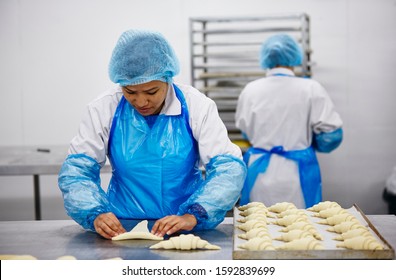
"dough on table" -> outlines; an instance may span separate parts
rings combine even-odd
[[[264,208],[255,206],[253,207],[247,208],[247,209],[240,212],[239,215],[245,217],[246,217],[253,214],[260,214],[265,215],[269,217],[273,216],[274,215],[270,214],[268,209],[266,208]]]
[[[279,218],[282,218],[289,215],[294,215],[307,216],[307,215],[303,209],[299,209],[295,208],[297,209],[292,208],[294,209],[289,209],[279,213],[279,214],[275,215]]]
[[[217,250],[221,249],[219,246],[213,245],[208,242],[209,241],[204,240],[199,237],[192,234],[181,234],[181,235],[174,237],[172,237],[168,240],[162,241],[150,246],[150,249],[170,249],[185,250],[204,249],[213,250]]]
[[[61,256],[56,259],[58,260],[77,260],[76,257],[75,257],[71,255],[63,255],[65,256]]]
[[[7,255],[0,255],[0,260],[37,260],[37,258],[31,255],[17,255],[9,254]]]
[[[347,213],[347,211],[345,209],[337,207],[330,207],[332,208],[328,208],[315,213],[311,216],[315,217],[324,218],[328,218],[335,215],[340,214]]]
[[[272,212],[279,213],[283,212],[287,210],[293,209],[297,209],[297,208],[293,203],[287,202],[278,202],[280,203],[276,203],[267,208],[268,210]]]
[[[384,248],[381,243],[378,242],[374,237],[370,236],[369,237],[365,236],[357,236],[349,239],[345,239],[343,242],[339,242],[336,246],[336,247],[341,248],[353,249],[364,250],[383,250]]]
[[[239,206],[238,209],[238,210],[243,211],[249,208],[255,207],[259,207],[266,208],[265,204],[261,202],[250,202],[250,203],[243,205]]]
[[[282,250],[318,250],[325,249],[323,245],[319,241],[312,237],[304,237],[306,238],[296,239],[286,243],[285,244],[278,247],[277,248],[277,249]]]
[[[337,224],[332,227],[327,228],[327,231],[331,232],[342,233],[346,232],[352,229],[356,229],[358,228],[365,229],[367,228],[363,225],[357,220],[352,220],[354,221],[348,221],[342,222],[339,224]]]
[[[139,223],[130,231],[119,235],[112,238],[113,241],[125,240],[132,239],[138,239],[157,240],[163,240],[163,237],[160,237],[153,234],[148,231],[148,221],[144,220]]]
[[[264,237],[255,237],[251,239],[250,239],[246,242],[238,246],[238,248],[255,251],[268,250],[275,250],[275,248],[272,244],[272,242],[271,238]]]
[[[260,213],[254,213],[242,218],[237,220],[238,222],[243,223],[244,223],[251,220],[259,220],[267,223],[267,218],[266,214]]]
[[[238,235],[239,238],[243,239],[247,239],[247,240],[251,239],[255,237],[266,237],[271,238],[271,236],[267,228],[263,227],[259,227],[257,228],[253,228],[245,233],[241,234]]]
[[[276,240],[282,241],[289,242],[293,240],[299,239],[307,237],[314,237],[313,234],[308,231],[306,231],[299,229],[294,229],[290,231],[279,236],[274,238]]]
[[[372,236],[371,232],[366,228],[355,228],[357,229],[352,229],[343,233],[341,233],[332,240],[344,241],[343,240],[352,238],[358,236],[365,236],[367,237]]]
[[[311,207],[307,208],[306,210],[314,212],[319,212],[319,211],[334,207],[342,208],[337,202],[331,201],[324,201],[316,204]]]
[[[282,226],[288,226],[296,222],[301,222],[308,221],[308,217],[307,216],[303,216],[296,214],[291,214],[293,215],[288,215],[282,218],[279,218],[272,222],[274,224]]]
[[[242,224],[238,225],[237,224],[237,229],[238,228],[246,232],[254,228],[265,228],[267,227],[267,223],[265,221],[259,220],[249,220]]]
[[[343,222],[350,221],[354,221],[359,222],[356,217],[351,214],[347,213],[341,213],[343,214],[338,214],[324,219],[317,222],[318,224],[331,225],[333,226],[339,224]]]

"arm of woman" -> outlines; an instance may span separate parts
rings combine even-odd
[[[119,224],[118,219],[114,218],[104,219],[107,215],[98,220],[95,220],[99,215],[110,212],[109,205],[106,194],[100,185],[100,169],[105,164],[107,149],[108,138],[112,117],[116,108],[118,100],[116,95],[107,93],[88,105],[85,111],[80,125],[78,134],[73,139],[70,146],[69,153],[63,164],[59,173],[58,182],[59,187],[63,195],[66,213],[84,228],[94,231],[99,231],[108,232],[111,236],[113,230],[119,233],[123,232]],[[107,238],[104,234],[100,234]]]
[[[224,218],[227,211],[232,209],[239,197],[246,175],[246,166],[242,160],[242,153],[239,147],[232,143],[228,136],[227,130],[218,113],[216,105],[213,101],[205,97],[199,96],[195,100],[191,100],[189,105],[190,121],[194,137],[197,141],[201,160],[205,167],[205,179],[200,182],[195,188],[195,192],[191,195],[187,201],[180,206],[178,215],[191,214],[198,220],[194,230],[215,228]]]

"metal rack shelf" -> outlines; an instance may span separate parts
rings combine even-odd
[[[283,33],[291,35],[300,43],[304,53],[304,57],[302,65],[294,69],[298,76],[310,77],[312,74],[311,69],[310,28],[309,17],[306,13],[296,14],[272,15],[253,17],[202,17],[190,18],[191,76],[192,84],[216,102],[220,115],[228,130],[230,138],[237,143],[242,143],[243,139],[241,134],[235,126],[235,111],[239,95],[244,86],[249,82],[264,76],[265,72],[259,67],[259,54],[262,42],[268,37],[274,34]]]

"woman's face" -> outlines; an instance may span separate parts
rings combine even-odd
[[[136,85],[126,86],[122,87],[123,94],[126,99],[141,115],[146,116],[152,115],[159,114],[163,106],[167,93],[168,88],[168,84],[164,82],[160,81],[152,81],[147,83]]]

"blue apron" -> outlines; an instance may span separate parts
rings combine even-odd
[[[180,205],[193,193],[192,182],[200,179],[200,174],[195,167],[199,158],[198,149],[189,124],[188,109],[183,94],[180,89],[173,85],[178,99],[181,103],[181,114],[176,116],[161,115],[145,117],[140,115],[123,96],[116,110],[112,124],[109,141],[109,159],[113,169],[108,191],[108,195],[112,210],[118,218],[146,219],[156,219],[177,213]]]
[[[268,166],[270,160],[271,154],[275,153],[288,159],[295,161],[298,165],[300,182],[305,202],[307,208],[314,205],[322,200],[322,193],[320,169],[314,149],[311,147],[303,150],[285,151],[282,146],[276,146],[269,151],[259,148],[250,147],[244,155],[244,160],[248,167],[248,172],[242,192],[240,204],[243,205],[249,202],[250,193],[253,187],[259,173],[264,173]],[[258,158],[249,166],[249,159],[252,154],[260,154],[262,155]]]

